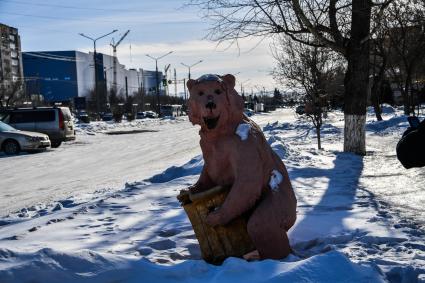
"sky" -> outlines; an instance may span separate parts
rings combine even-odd
[[[109,45],[113,37],[116,42],[128,29],[130,32],[117,49],[119,61],[128,68],[142,68],[148,70],[155,70],[155,61],[147,57],[146,53],[156,58],[172,51],[174,52],[158,61],[158,69],[164,69],[165,65],[171,64],[171,70],[176,69],[178,79],[187,78],[188,68],[180,64],[192,65],[200,60],[204,60],[191,69],[192,79],[206,73],[227,74],[236,74],[238,90],[242,84],[247,92],[262,89],[273,89],[276,85],[270,74],[275,62],[269,52],[271,41],[255,38],[241,40],[239,46],[218,45],[214,42],[205,39],[210,24],[197,8],[186,5],[189,0],[124,0],[120,1],[102,0],[76,0],[70,1],[58,0],[54,1],[44,0],[0,0],[0,23],[18,28],[23,51],[39,51],[76,50],[88,52],[93,50],[93,42],[79,35],[83,33],[93,38],[101,36],[115,29],[119,30],[113,34],[98,41],[96,50],[112,56],[112,49]]]

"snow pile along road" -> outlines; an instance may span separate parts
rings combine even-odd
[[[315,150],[313,130],[306,121],[277,122],[265,125],[264,129],[267,140],[286,164],[298,199],[298,220],[289,235],[294,251],[287,259],[276,261],[246,262],[240,259],[230,258],[220,267],[209,265],[201,260],[199,248],[190,223],[175,197],[179,191],[195,182],[203,165],[201,156],[196,156],[181,166],[172,166],[144,181],[129,183],[120,191],[107,191],[77,196],[49,205],[29,207],[0,220],[0,282],[245,282],[378,282],[386,280],[392,282],[415,282],[425,279],[425,248],[423,228],[409,213],[391,209],[392,198],[383,199],[379,193],[380,188],[372,185],[375,172],[372,168],[385,171],[385,164],[377,164],[387,153],[385,149],[379,147],[379,140],[388,147],[397,135],[384,126],[380,126],[369,117],[368,124],[368,139],[374,146],[365,158],[340,152],[343,123],[342,113],[330,114],[329,124],[324,125],[324,151]],[[395,127],[405,122],[393,113],[388,113],[384,122]],[[404,186],[392,183],[387,190],[402,191]],[[289,110],[283,110],[280,115],[288,117]]]
[[[82,135],[92,135],[110,133],[125,131],[129,131],[136,130],[145,129],[149,130],[165,124],[175,124],[185,120],[185,117],[176,117],[178,118],[170,117],[165,118],[157,119],[144,118],[146,119],[128,121],[124,120],[119,123],[112,121],[103,122],[105,121],[95,121],[88,123],[75,123],[76,127],[76,132],[77,136]]]

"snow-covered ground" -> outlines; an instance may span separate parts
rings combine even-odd
[[[132,182],[145,179],[164,170],[170,166],[183,164],[195,156],[200,154],[198,129],[190,124],[186,118],[173,119],[147,119],[130,122],[115,123],[111,122],[93,122],[89,124],[77,124],[77,141],[64,143],[61,147],[38,154],[22,154],[18,156],[8,157],[0,152],[0,178],[1,182],[0,199],[0,217],[27,206],[39,205],[77,195],[99,191],[120,189],[127,182]],[[279,119],[279,113],[257,115],[257,121],[262,124]],[[293,119],[292,113],[289,117]]]
[[[192,157],[200,153],[197,130],[185,120],[151,120],[147,119],[129,123],[125,122],[119,124],[100,122],[94,122],[87,125],[77,125],[77,141],[65,143],[60,147],[38,154],[24,154],[12,157],[0,156],[0,177],[2,181],[0,193],[0,215],[4,215],[10,212],[24,207],[66,198],[84,193],[91,193],[97,190],[114,189],[119,189],[127,182],[142,180],[162,171],[168,167],[177,164],[182,164]],[[133,134],[109,135],[104,133],[136,130],[141,132]]]
[[[180,190],[195,182],[203,164],[198,144],[197,128],[184,119],[170,120],[154,120],[121,124],[94,123],[80,129],[80,138],[74,143],[46,153],[8,158],[0,158],[0,176],[8,186],[2,185],[0,203],[1,211],[20,210],[0,218],[0,282],[295,282],[425,282],[424,199],[425,177],[422,169],[405,170],[395,159],[395,145],[401,133],[407,126],[404,117],[388,108],[382,122],[375,122],[372,113],[368,114],[367,131],[367,156],[361,157],[341,152],[342,142],[343,115],[339,112],[331,113],[323,131],[324,151],[316,150],[314,132],[308,122],[295,119],[293,110],[287,109],[253,117],[262,126],[269,143],[286,164],[298,199],[298,220],[289,235],[294,251],[288,258],[278,261],[247,262],[232,257],[219,267],[209,265],[201,260],[198,245],[187,217],[175,198]],[[108,135],[104,132],[142,130],[138,133],[119,135]],[[53,172],[41,168],[47,162]],[[15,168],[24,168],[20,177]]]

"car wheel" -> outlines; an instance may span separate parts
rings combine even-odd
[[[19,153],[20,151],[20,147],[18,143],[14,140],[7,140],[3,145],[3,149],[6,154],[9,155],[14,155]]]
[[[53,148],[57,148],[61,145],[62,141],[51,141],[51,147]]]

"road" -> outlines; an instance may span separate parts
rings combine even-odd
[[[115,135],[108,135],[102,134],[78,136],[75,142],[65,143],[59,148],[36,154],[22,154],[18,156],[8,157],[4,155],[0,155],[0,217],[27,206],[60,200],[72,196],[80,195],[106,189],[121,189],[126,182],[141,181],[163,171],[170,166],[183,164],[201,153],[199,145],[198,127],[192,125],[186,120],[147,124],[143,129],[155,131],[135,134]],[[254,120],[261,124],[282,120],[284,115],[287,119],[293,119],[292,112],[278,112],[270,114],[256,115]]]

